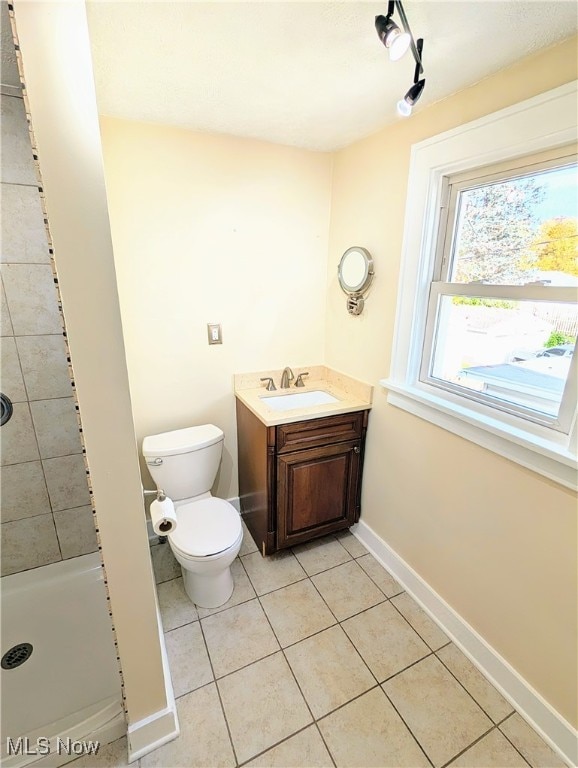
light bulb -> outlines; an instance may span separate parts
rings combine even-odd
[[[398,113],[402,116],[407,117],[411,114],[413,107],[420,97],[425,87],[425,79],[422,79],[413,84],[407,92],[402,100],[398,101],[397,106]]]
[[[387,17],[380,15],[375,18],[375,24],[378,35],[380,39],[389,52],[391,60],[397,60],[401,58],[410,46],[411,41],[411,37],[409,33],[401,30],[397,24],[388,16]]]
[[[406,52],[409,48],[411,40],[410,35],[406,32],[402,32],[398,27],[390,36],[391,40],[388,40],[388,46],[390,58],[393,62],[399,60]]]
[[[397,102],[397,110],[400,115],[404,117],[410,116],[412,111],[412,105],[407,102],[405,98]]]

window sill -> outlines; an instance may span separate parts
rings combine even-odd
[[[460,404],[453,403],[424,389],[394,382],[389,379],[383,379],[379,382],[388,392],[388,403],[404,410],[498,454],[558,483],[575,491],[578,490],[578,467],[577,456],[558,442],[534,435],[518,427],[512,426]]]

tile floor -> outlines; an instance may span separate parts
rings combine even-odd
[[[310,768],[330,766],[411,768],[452,766],[456,768],[563,767],[563,763],[350,532],[318,540],[263,560],[246,529],[240,556],[234,563],[235,590],[229,602],[217,610],[197,609],[185,596],[179,571],[166,544],[151,548],[168,653],[182,736],[141,759],[139,768],[258,766],[270,768]],[[125,739],[110,746],[88,765],[101,768],[126,765]]]

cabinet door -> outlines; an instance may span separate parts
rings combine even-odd
[[[277,461],[277,478],[278,548],[287,547],[333,531],[351,526],[355,521],[355,515],[360,459],[360,441],[356,440],[279,455]]]

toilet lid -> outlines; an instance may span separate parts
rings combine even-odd
[[[170,540],[183,554],[198,557],[213,555],[230,547],[236,542],[242,530],[240,515],[230,503],[222,499],[212,497],[185,504],[176,508],[177,524],[174,532],[170,534]]]

